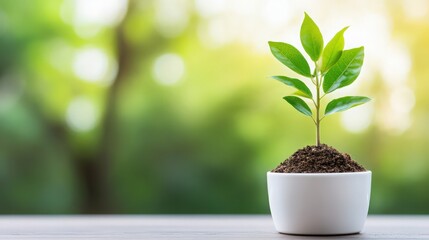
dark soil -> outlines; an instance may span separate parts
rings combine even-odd
[[[271,172],[286,173],[330,173],[353,172],[359,172],[366,171],[366,169],[353,160],[351,158],[347,153],[341,153],[334,148],[324,144],[319,145],[321,146],[307,146],[297,151],[273,170]]]

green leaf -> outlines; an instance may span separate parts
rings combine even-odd
[[[310,98],[310,99],[312,98],[312,94],[310,89],[305,85],[305,83],[300,80],[295,78],[291,78],[284,76],[275,76],[271,77],[287,85],[295,88],[301,92],[303,93],[303,97]]]
[[[308,98],[308,95],[304,93],[303,92],[298,90],[299,91],[294,92],[292,95],[298,96],[306,98]]]
[[[299,97],[293,96],[286,96],[282,99],[284,99],[297,110],[302,113],[308,116],[312,116],[312,112],[308,105],[301,99]]]
[[[299,74],[307,77],[311,77],[311,74],[309,66],[303,55],[296,48],[289,44],[280,42],[271,42],[270,40],[269,45],[272,53],[279,61],[292,70]]]
[[[325,93],[329,93],[337,89],[350,85],[357,78],[360,73],[363,62],[364,56],[364,47],[361,47],[343,51],[342,55],[338,61],[325,75],[323,85],[323,89]]]
[[[303,22],[301,26],[300,37],[302,45],[304,49],[310,57],[315,62],[319,59],[323,49],[323,38],[321,33],[318,27],[314,21],[309,17],[307,13],[305,13],[305,16]]]
[[[325,110],[325,115],[333,114],[334,113],[344,111],[356,106],[363,104],[371,100],[369,99],[371,98],[360,96],[345,96],[347,97],[343,97],[336,99],[335,99],[328,103]]]
[[[326,46],[323,51],[322,58],[322,64],[321,71],[324,72],[326,71],[336,63],[340,58],[342,54],[342,51],[344,47],[344,32],[349,28],[347,27],[346,27],[341,30],[330,40]]]

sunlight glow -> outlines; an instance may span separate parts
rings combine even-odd
[[[94,128],[96,124],[97,120],[97,110],[92,101],[84,97],[77,97],[71,101],[67,109],[66,116],[66,120],[71,129],[78,132],[85,132],[90,130]]]
[[[222,19],[215,19],[209,21],[205,23],[201,23],[199,26],[198,31],[198,35],[203,45],[208,48],[216,48],[221,47],[226,44],[230,41],[230,36],[231,36],[228,32],[227,34],[227,30],[224,26],[225,24]]]
[[[403,46],[398,43],[390,43],[383,52],[389,52],[389,57],[384,59],[380,67],[383,79],[383,80],[387,86],[392,87],[396,86],[402,88],[402,85],[406,85],[411,68],[411,58],[409,53],[405,46]]]
[[[195,2],[195,6],[198,14],[202,16],[203,17],[209,17],[217,15],[222,13],[224,10],[227,4],[226,0],[215,0],[217,1],[209,0],[196,0]]]
[[[75,56],[73,63],[73,70],[76,76],[85,81],[103,84],[104,85],[110,85],[114,78],[116,74],[116,64],[113,64],[113,61],[109,59],[105,52],[98,48],[92,47],[87,47],[78,51]]]
[[[63,20],[74,25],[76,33],[80,36],[85,38],[92,37],[98,33],[103,27],[111,27],[117,25],[123,18],[127,9],[128,1],[126,0],[66,0],[61,7],[61,16]]]
[[[213,3],[207,0],[196,0],[196,11],[204,18],[198,29],[198,35],[202,44],[207,47],[220,47],[226,44],[236,42],[247,44],[251,49],[261,53],[268,54],[266,41],[271,40],[284,41],[296,46],[302,51],[300,40],[296,35],[300,30],[299,26],[302,19],[302,12],[307,11],[318,20],[319,26],[324,30],[331,29],[330,33],[325,36],[325,45],[338,30],[345,26],[351,26],[345,34],[346,42],[346,49],[365,45],[365,63],[358,81],[354,84],[336,92],[339,96],[346,95],[355,95],[364,89],[368,89],[375,76],[380,76],[388,92],[387,100],[376,105],[384,110],[376,118],[372,118],[375,106],[371,103],[363,107],[358,107],[342,114],[341,121],[346,130],[357,133],[366,130],[374,119],[381,129],[398,133],[403,132],[411,126],[412,117],[411,112],[414,105],[414,93],[407,87],[412,66],[412,60],[408,48],[393,37],[393,24],[388,11],[382,2],[365,3],[357,2],[338,3],[335,17],[321,10],[325,9],[325,3],[306,0],[291,0],[286,2],[281,0],[268,0],[263,2],[251,0],[245,2],[237,1],[226,5],[221,2]],[[403,10],[420,17],[426,14],[426,1],[419,1],[417,5],[423,7],[418,11],[413,13],[414,4],[404,3],[409,7]],[[364,14],[360,11],[355,10],[365,8]]]
[[[117,24],[123,18],[127,5],[128,1],[124,0],[75,0],[75,15],[74,19],[75,23],[80,24],[93,24],[105,26],[113,26]]]
[[[189,20],[189,1],[183,0],[160,0],[156,2],[156,12],[155,18],[158,32],[162,34],[165,37],[171,38],[177,36],[183,32],[187,25]]]
[[[415,98],[414,93],[408,86],[404,86],[401,88],[396,87],[392,89],[388,96],[387,101],[382,101],[382,107],[378,111],[380,112],[376,115],[377,117],[377,122],[381,129],[385,130],[387,132],[398,135],[404,132],[411,126],[412,120],[411,113],[415,104]]]
[[[364,106],[358,106],[354,108],[348,110],[342,113],[341,118],[341,122],[344,128],[348,131],[354,133],[359,133],[365,131],[370,125],[372,120],[373,112],[373,104],[369,103]]]
[[[403,9],[406,15],[411,18],[413,19],[417,19],[425,17],[428,13],[429,3],[427,0],[413,0],[412,2],[408,1],[402,1]]]
[[[169,53],[159,56],[155,61],[153,69],[153,73],[155,80],[161,84],[166,85],[173,85],[177,83],[181,79],[184,74],[185,70],[185,65],[183,60],[180,56],[176,54]]]
[[[291,4],[289,4],[285,1],[281,0],[268,0],[265,5],[262,12],[263,20],[272,28],[279,28],[290,22],[292,20],[294,9],[295,11],[295,5]]]

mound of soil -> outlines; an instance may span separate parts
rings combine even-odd
[[[341,153],[334,148],[324,144],[319,145],[321,146],[307,146],[297,151],[273,170],[271,172],[286,173],[329,173],[352,172],[359,172],[366,171],[366,169],[353,160],[351,158],[347,153]]]

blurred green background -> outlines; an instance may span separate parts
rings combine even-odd
[[[373,171],[373,185],[370,213],[429,213],[429,64],[429,1],[371,1],[195,0],[35,0],[31,1],[0,1],[0,214],[31,213],[268,213],[265,174],[299,148],[314,143],[314,127],[311,121],[291,108],[281,98],[292,90],[268,77],[272,75],[295,75],[270,56],[267,40],[286,41],[299,47],[299,28],[306,10],[319,25],[326,42],[342,27],[351,26],[345,34],[346,48],[365,45],[366,55],[363,70],[355,85],[336,92],[334,98],[347,94],[367,95],[374,99],[371,103],[325,119],[322,128],[322,141],[352,155],[354,159]]]

